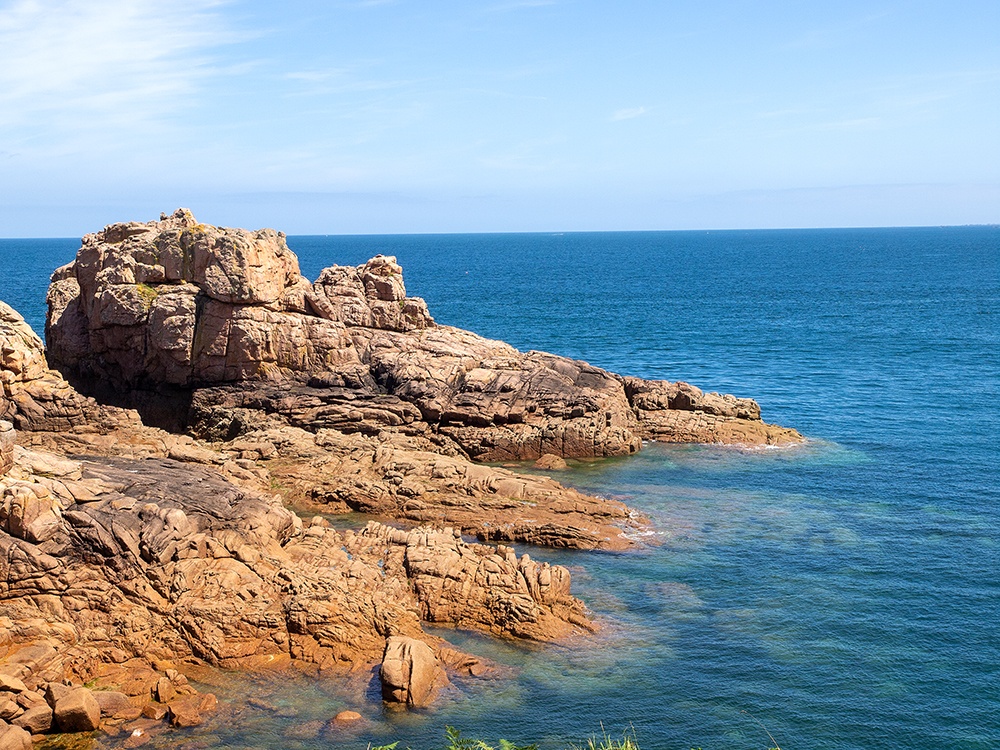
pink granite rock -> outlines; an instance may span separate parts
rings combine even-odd
[[[7,474],[13,464],[13,456],[15,440],[15,434],[13,426],[10,422],[4,421],[0,421],[0,476]]]
[[[84,687],[77,687],[55,702],[53,710],[55,723],[61,732],[82,732],[96,730],[100,725],[101,710],[99,704],[91,691]]]
[[[28,431],[107,431],[120,426],[137,424],[139,417],[134,412],[102,406],[93,399],[82,396],[57,372],[49,369],[42,342],[17,312],[0,300],[0,402],[0,418],[12,422],[17,429]]]
[[[181,209],[157,222],[117,224],[85,237],[76,260],[53,275],[47,331],[50,356],[67,376],[90,392],[136,405],[149,419],[186,414],[190,402],[192,423],[171,424],[215,439],[234,437],[256,420],[245,412],[279,414],[291,424],[315,431],[326,428],[374,434],[388,428],[412,434],[436,433],[475,460],[536,459],[544,454],[584,457],[622,455],[638,451],[643,437],[688,439],[704,428],[704,441],[765,441],[785,438],[792,433],[764,432],[742,423],[759,422],[759,409],[752,400],[703,393],[692,386],[622,378],[586,363],[539,352],[522,353],[505,344],[434,323],[422,299],[407,297],[401,269],[394,257],[378,256],[360,267],[327,267],[313,285],[303,278],[281,232],[218,228],[198,223],[188,211]],[[677,412],[706,414],[714,418],[707,427],[701,417],[677,416]],[[168,393],[174,393],[176,409],[162,406]],[[160,403],[159,415],[148,405]]]
[[[383,699],[388,702],[404,704],[413,707],[425,706],[431,702],[438,691],[449,683],[447,677],[430,647],[421,641],[409,637],[394,636],[387,639],[380,671]]]

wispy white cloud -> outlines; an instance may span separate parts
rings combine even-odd
[[[347,73],[347,69],[337,69],[333,70],[294,71],[284,74],[284,78],[295,80],[300,80],[312,83],[324,82],[334,78],[341,77]]]
[[[414,83],[414,81],[402,79],[398,80],[384,80],[360,77],[352,70],[345,69],[333,71],[303,71],[287,73],[281,76],[287,80],[298,81],[303,84],[301,89],[283,93],[284,98],[323,96],[351,93],[384,91],[404,88]]]
[[[62,128],[105,126],[115,128],[155,119],[174,110],[198,89],[200,78],[226,73],[215,66],[212,49],[244,38],[226,27],[214,9],[222,3],[211,0],[181,0],[168,4],[152,0],[18,0],[0,7],[0,129],[28,127],[37,134]]]
[[[641,116],[648,113],[649,110],[645,107],[637,107],[635,108],[630,108],[617,110],[610,119],[610,121],[618,121],[630,119]]]

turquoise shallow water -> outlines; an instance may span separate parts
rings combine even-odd
[[[1000,229],[993,227],[912,229],[288,238],[310,279],[326,264],[358,264],[377,252],[398,255],[410,294],[423,295],[436,319],[529,349],[551,350],[627,374],[687,380],[704,388],[758,398],[767,420],[796,427],[812,438],[803,448],[746,452],[719,447],[649,445],[635,457],[574,464],[562,480],[590,492],[619,497],[654,518],[653,546],[638,554],[530,552],[573,569],[575,590],[604,627],[595,638],[557,647],[499,642],[468,633],[444,632],[455,644],[510,665],[504,679],[458,682],[435,709],[411,714],[384,712],[365,675],[352,682],[218,675],[220,694],[259,696],[278,711],[248,708],[218,724],[156,740],[161,747],[202,740],[214,747],[362,747],[398,739],[414,748],[431,748],[449,724],[486,738],[506,737],[556,748],[602,732],[634,731],[644,748],[765,748],[769,740],[751,712],[784,748],[1000,748],[1000,510],[1000,432],[996,423],[1000,381]],[[47,273],[72,257],[78,241],[0,241],[0,298],[16,305],[40,330]],[[371,718],[354,734],[292,738],[309,719],[324,719],[348,706]]]

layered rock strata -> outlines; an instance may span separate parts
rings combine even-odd
[[[273,486],[295,505],[337,512],[354,511],[437,526],[453,526],[484,541],[523,542],[544,546],[584,549],[623,549],[632,545],[627,533],[641,523],[624,504],[611,499],[592,497],[563,486],[548,477],[518,474],[504,468],[474,464],[459,456],[442,455],[420,440],[392,433],[371,437],[328,430],[311,433],[297,428],[283,427],[255,432],[220,446],[224,452],[249,456],[268,456],[260,461],[268,470]]]
[[[202,436],[230,440],[260,421],[260,414],[274,415],[287,424],[314,431],[324,428],[375,435],[386,430],[430,437],[480,462],[537,458],[546,453],[572,458],[626,455],[639,449],[643,438],[760,444],[801,440],[798,433],[764,424],[753,401],[697,392],[684,384],[651,383],[623,378],[582,362],[537,352],[522,353],[505,344],[434,323],[421,298],[407,297],[401,270],[392,257],[379,256],[360,267],[328,267],[312,285],[300,275],[297,260],[280,232],[218,228],[198,223],[188,210],[181,209],[157,222],[115,224],[85,238],[76,260],[53,274],[46,331],[50,361],[85,392],[125,396],[125,402],[177,427],[193,426]],[[161,407],[168,395],[175,397],[169,410]]]

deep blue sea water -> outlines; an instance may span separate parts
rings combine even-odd
[[[784,750],[1000,748],[1000,227],[961,228],[614,233],[289,237],[307,278],[328,264],[359,264],[378,252],[398,256],[409,294],[424,296],[435,319],[527,348],[573,356],[621,373],[691,382],[703,388],[757,398],[767,420],[794,427],[812,438],[803,448],[746,452],[721,447],[648,445],[635,457],[575,464],[560,480],[590,492],[619,497],[653,517],[657,545],[637,555],[530,550],[532,555],[571,567],[575,589],[604,627],[596,638],[557,647],[500,642],[469,633],[440,631],[456,644],[514,667],[509,679],[458,682],[435,709],[411,714],[384,712],[376,695],[336,681],[219,675],[215,689],[234,696],[256,695],[299,712],[290,719],[247,709],[239,720],[157,740],[158,747],[198,738],[215,747],[363,747],[398,740],[416,750],[434,747],[448,724],[493,741],[502,736],[553,750],[595,735],[633,733],[644,750],[767,748],[771,744],[758,719]],[[0,298],[18,307],[41,332],[48,273],[74,256],[75,240],[0,240]],[[327,718],[345,707],[370,719],[356,734],[295,741],[284,733],[311,718]]]

